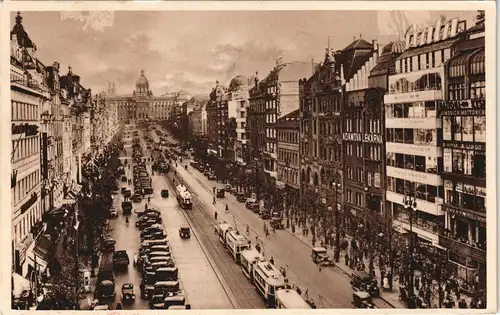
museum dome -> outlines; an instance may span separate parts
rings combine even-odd
[[[141,73],[139,77],[136,82],[136,87],[142,87],[149,88],[149,84],[148,80],[145,76],[144,74],[144,70],[141,70]]]

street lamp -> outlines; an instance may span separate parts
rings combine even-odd
[[[338,196],[338,191],[341,187],[340,178],[338,171],[335,175],[334,181],[332,183],[332,193],[334,193],[335,211],[335,222],[336,230],[335,239],[335,243],[334,258],[336,262],[339,262],[340,258],[340,222],[339,217]]]
[[[405,195],[403,199],[404,208],[409,214],[410,218],[409,226],[410,230],[409,236],[410,234],[409,247],[409,279],[407,287],[408,297],[413,297],[414,293],[413,287],[414,275],[414,268],[413,263],[414,265],[413,256],[414,247],[413,224],[413,213],[417,211],[416,196],[412,197],[407,195]]]

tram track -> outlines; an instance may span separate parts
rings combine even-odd
[[[322,283],[317,281],[315,277],[303,277],[307,274],[307,270],[303,268],[300,268],[300,265],[293,267],[289,263],[287,266],[289,271],[296,275],[298,280],[303,283],[304,287],[311,288],[311,291],[315,291],[312,288],[319,288],[327,286],[329,290],[335,291],[335,287],[334,283]],[[214,193],[198,178],[198,175],[191,170],[187,170],[187,173],[193,177],[199,184],[202,188],[210,194]],[[335,302],[325,298],[322,302],[322,308],[334,308],[338,307]],[[332,271],[337,273],[341,276],[348,280],[352,278],[341,269],[337,266],[332,268]],[[245,226],[247,225],[246,221],[233,211],[229,210],[233,218],[238,221]],[[266,237],[262,235],[250,226],[249,225],[250,230],[253,234],[258,236],[261,241],[265,246]],[[287,248],[297,255],[303,255],[303,253],[290,248]],[[227,203],[232,206],[236,203],[228,199],[227,198]],[[275,253],[274,257],[278,257],[282,255]],[[184,184],[189,186],[184,180]],[[194,189],[190,189],[191,193]],[[309,293],[313,294],[313,292]],[[318,294],[322,296],[324,295]]]
[[[199,241],[203,244],[206,250],[218,268],[225,281],[225,290],[229,290],[236,299],[236,303],[235,308],[242,309],[259,309],[266,308],[262,298],[245,276],[240,267],[223,247],[219,240],[219,237],[214,232],[216,222],[207,212],[204,205],[198,197],[191,190],[193,206],[192,210],[181,210],[185,218],[196,232],[200,233]],[[170,183],[173,177],[177,183],[182,181],[178,175],[167,174],[163,178],[171,186],[176,186]]]

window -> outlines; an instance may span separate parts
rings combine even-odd
[[[481,99],[485,98],[486,94],[485,93],[485,81],[483,80],[479,81],[476,81],[471,83],[470,86],[470,95],[471,99]]]
[[[421,70],[421,55],[418,55],[417,58],[417,64],[418,70]]]

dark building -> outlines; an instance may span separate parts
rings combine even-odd
[[[439,235],[439,245],[447,249],[450,260],[456,268],[457,275],[463,281],[462,287],[471,292],[485,289],[486,277],[486,135],[485,53],[484,20],[466,32],[465,39],[455,47],[452,58],[445,64],[445,78],[444,99],[438,103],[438,117],[442,118],[443,134],[442,148],[443,152],[443,162],[444,198],[443,209],[445,213],[445,232]]]

